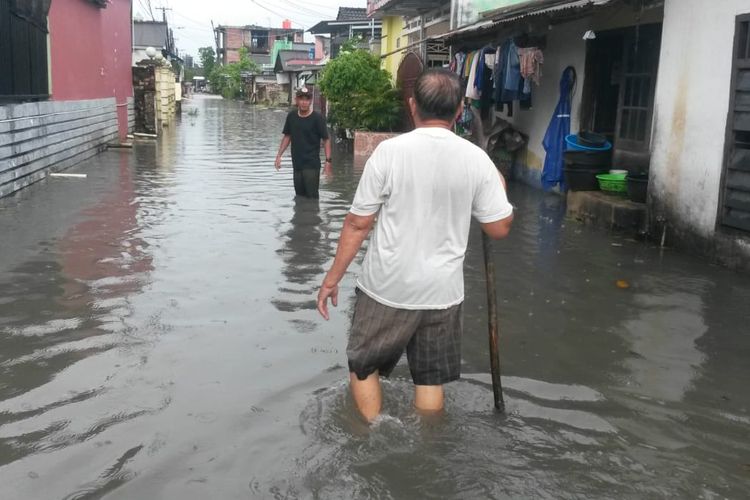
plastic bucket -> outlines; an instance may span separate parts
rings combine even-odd
[[[613,145],[607,140],[604,145],[596,147],[594,146],[587,146],[579,142],[577,134],[570,134],[565,137],[565,141],[567,146],[570,150],[579,151],[607,151],[611,149]]]
[[[648,175],[629,175],[627,178],[627,192],[628,198],[632,201],[640,203],[646,203],[647,197]]]

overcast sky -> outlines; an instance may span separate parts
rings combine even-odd
[[[162,6],[171,9],[166,11],[167,19],[174,30],[175,43],[181,55],[189,54],[198,59],[198,47],[215,45],[211,25],[212,19],[214,24],[237,25],[255,24],[264,26],[281,27],[283,19],[290,19],[294,28],[307,29],[322,20],[335,19],[339,7],[366,7],[367,0],[315,0],[311,2],[303,0],[133,0],[134,17],[148,20],[152,19],[162,20]]]

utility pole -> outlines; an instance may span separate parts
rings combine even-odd
[[[166,10],[172,10],[171,8],[163,7],[156,7],[157,10],[162,10],[162,18],[164,23],[167,24],[167,43],[168,47],[167,48],[170,54],[175,53],[173,35],[171,31],[168,27],[168,24],[166,16]]]
[[[166,12],[168,10],[173,10],[172,8],[162,7],[157,7],[154,9],[158,10],[162,10],[162,14],[163,22],[167,23]]]
[[[216,48],[216,60],[217,64],[219,62],[220,54],[220,45],[219,38],[220,36],[214,25],[213,19],[212,21],[211,19],[211,24],[214,35]],[[223,65],[223,58],[221,64]]]

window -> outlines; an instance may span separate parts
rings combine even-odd
[[[723,173],[723,185],[720,215],[720,224],[730,228],[750,232],[750,14],[738,16],[736,21],[734,54],[730,93],[729,116],[727,126],[725,158]]]
[[[48,95],[47,38],[47,26],[46,19],[51,0],[0,0],[0,65],[3,69],[0,73],[0,101],[17,101],[47,99]]]
[[[630,31],[625,37],[625,43],[619,102],[619,110],[618,123],[616,127],[616,140],[618,148],[626,149],[634,151],[644,151],[649,150],[653,101],[660,44],[660,26],[644,26],[639,28],[638,32]]]

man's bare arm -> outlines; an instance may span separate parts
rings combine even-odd
[[[319,313],[327,320],[329,319],[328,304],[328,298],[330,297],[333,305],[337,307],[338,284],[368,235],[374,223],[376,215],[360,216],[350,213],[345,218],[334,262],[325,277],[318,295],[317,306]]]
[[[511,228],[514,217],[513,214],[503,219],[489,223],[480,224],[482,229],[491,239],[498,240],[504,238],[508,235]],[[508,189],[507,188],[506,182],[502,174],[498,171],[499,178],[504,190]]]
[[[275,168],[278,170],[281,166],[281,159],[284,152],[291,142],[291,136],[286,134],[282,138],[280,145],[277,156],[275,162]]]
[[[498,240],[504,238],[509,234],[514,216],[511,214],[510,216],[491,223],[482,223],[481,226],[482,230],[493,240]]]

